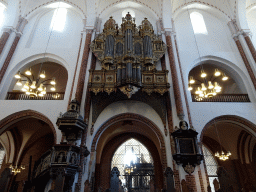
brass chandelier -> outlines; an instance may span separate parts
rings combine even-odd
[[[15,77],[17,80],[16,85],[22,87],[21,90],[31,97],[42,97],[47,93],[46,90],[47,90],[46,88],[47,86],[51,86],[50,89],[52,92],[56,91],[56,87],[55,89],[56,83],[55,78],[45,80],[46,76],[44,69],[42,72],[41,71],[39,77],[35,79],[33,74],[32,73],[31,68],[27,70],[26,69],[25,74],[24,74],[19,71],[15,76]],[[21,83],[23,82],[21,81],[25,81],[25,84]],[[23,80],[22,79],[22,77],[24,77]]]
[[[191,91],[195,90],[196,98],[196,100],[200,101],[206,98],[211,98],[215,96],[223,90],[218,81],[216,80],[221,77],[222,77],[221,80],[223,81],[227,81],[229,78],[226,74],[222,72],[218,69],[215,69],[214,76],[213,74],[209,81],[206,79],[207,75],[205,71],[202,69],[201,68],[201,72],[200,77],[203,79],[201,80],[196,79],[192,76],[190,76],[188,86],[188,90]],[[211,81],[212,77],[216,77],[213,80],[212,79]]]
[[[232,152],[228,151],[226,153],[223,151],[220,139],[216,125],[215,121],[214,120],[214,124],[216,131],[220,146],[221,151],[219,154],[218,150],[215,154],[215,156],[219,158],[220,160],[224,161],[228,160],[231,155],[231,153]]]
[[[19,166],[15,165],[17,166],[10,165],[9,168],[10,168],[12,173],[14,173],[14,175],[19,174],[17,173],[21,173],[21,171],[25,169],[25,166],[23,165]]]

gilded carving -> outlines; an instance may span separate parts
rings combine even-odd
[[[166,47],[162,40],[156,35],[155,36],[152,24],[145,18],[140,26],[136,26],[135,19],[129,13],[122,19],[122,23],[120,27],[116,24],[115,20],[111,17],[109,19],[104,25],[103,33],[99,34],[91,44],[91,48],[96,57],[101,63],[101,70],[92,70],[90,74],[91,78],[89,85],[89,90],[92,91],[96,94],[101,91],[107,92],[109,94],[118,88],[130,98],[134,94],[140,89],[149,94],[156,92],[163,94],[169,90],[169,84],[166,78],[168,71],[160,71],[156,70],[156,64],[165,53]],[[112,75],[109,71],[113,71]]]

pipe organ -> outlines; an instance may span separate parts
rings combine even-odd
[[[112,16],[104,25],[103,33],[99,34],[91,44],[91,48],[96,57],[101,63],[101,70],[90,70],[89,86],[89,90],[96,94],[103,91],[109,93],[114,92],[118,88],[130,98],[134,94],[140,89],[149,94],[156,91],[162,95],[169,90],[169,84],[167,81],[167,77],[168,71],[164,70],[156,70],[156,65],[165,52],[166,47],[162,40],[154,34],[153,27],[151,23],[145,18],[140,26],[137,27],[135,23],[135,19],[128,13],[125,18],[122,18],[122,23],[119,28]]]

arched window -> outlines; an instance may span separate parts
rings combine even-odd
[[[215,188],[214,187],[213,182],[216,178],[218,180],[217,172],[218,166],[218,165],[213,155],[208,148],[203,145],[202,147],[203,151],[204,157],[205,162],[208,175],[210,184],[212,190],[213,192]]]
[[[191,21],[193,28],[195,34],[206,34],[206,35],[208,34],[206,26],[204,20],[203,16],[200,13],[196,12],[192,12],[190,15]]]
[[[145,182],[145,185],[150,183],[146,182],[146,181],[150,181],[152,173],[154,172],[153,167],[153,160],[151,155],[147,148],[137,140],[132,138],[122,144],[116,151],[112,159],[111,166],[111,170],[113,167],[117,167],[120,172],[120,177],[119,177],[121,180],[123,185],[125,186],[127,182],[126,181],[127,177],[125,176],[129,173],[127,173],[127,167],[130,175],[130,172],[133,172],[135,174],[139,174],[143,165],[147,167],[147,172],[146,176],[142,176]],[[133,167],[133,170],[131,170],[131,167]]]
[[[62,32],[64,29],[66,21],[67,13],[67,8],[68,8],[71,6],[65,3],[59,2],[61,3],[54,3],[48,6],[51,8],[56,8],[53,15],[51,23],[50,28],[51,29],[55,31]]]
[[[1,2],[0,4],[0,30],[2,28],[4,21],[4,16],[5,8],[6,8]]]

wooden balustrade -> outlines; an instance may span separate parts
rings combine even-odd
[[[211,98],[205,98],[201,100],[198,100],[197,97],[198,95],[193,94],[191,95],[192,97],[192,101],[195,102],[250,102],[250,100],[248,94],[219,94]]]
[[[46,93],[43,97],[37,96],[39,97],[31,97],[28,95],[27,95],[23,92],[8,92],[6,98],[6,100],[63,100],[64,98],[64,94],[66,93],[62,92],[58,92]],[[58,94],[58,96],[56,99],[56,94]]]

